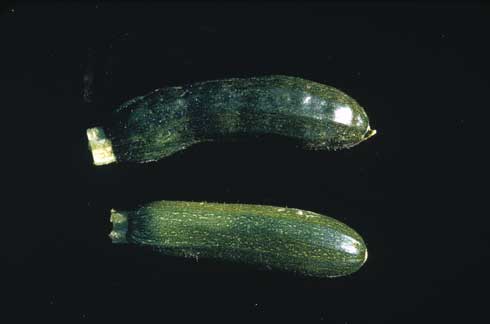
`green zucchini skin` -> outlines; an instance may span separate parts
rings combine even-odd
[[[179,87],[173,87],[158,89],[123,103],[113,114],[110,124],[97,128],[99,146],[91,144],[95,164],[99,165],[117,162],[137,162],[141,163],[159,160],[200,142],[254,137],[271,134],[290,138],[306,149],[323,150],[334,150],[351,147],[374,135],[375,131],[370,128],[367,114],[355,100],[336,88],[296,77],[280,75],[274,75],[250,78],[235,78],[202,82]],[[94,147],[102,154],[105,158],[97,158]]]
[[[132,210],[122,211],[112,210],[111,219],[113,229],[110,235],[114,243],[126,243],[149,246],[161,253],[167,255],[201,258],[211,258],[262,266],[273,269],[296,272],[302,275],[318,277],[336,277],[350,274],[358,270],[367,259],[367,249],[361,236],[348,226],[332,218],[312,212],[297,209],[258,205],[187,202],[175,201],[159,201],[142,205]]]

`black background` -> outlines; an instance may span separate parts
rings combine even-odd
[[[425,4],[380,2],[371,4],[271,3],[112,3],[53,3],[5,6],[0,17],[2,149],[4,199],[2,203],[2,293],[1,314],[20,321],[27,317],[48,322],[140,321],[147,323],[214,322],[241,323],[309,322],[354,323],[485,322],[489,300],[482,293],[488,290],[488,212],[477,205],[485,200],[484,162],[486,113],[489,107],[489,45],[490,17],[488,8],[473,4]],[[277,139],[256,143],[200,144],[160,162],[139,166],[118,165],[96,168],[92,166],[84,133],[87,127],[103,124],[110,111],[125,100],[157,88],[213,79],[272,74],[294,75],[334,86],[351,95],[364,106],[378,135],[350,150],[333,152],[304,152]],[[318,279],[207,260],[200,261],[158,256],[144,249],[110,245],[108,211],[112,207],[132,206],[138,202],[160,199],[252,203],[294,207],[333,216],[353,227],[366,239],[370,259],[358,273],[338,279]]]

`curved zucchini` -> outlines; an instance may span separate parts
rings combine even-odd
[[[177,256],[215,258],[224,260],[265,266],[269,268],[295,272],[305,275],[320,277],[334,277],[347,275],[356,271],[363,265],[367,258],[367,250],[363,240],[353,229],[335,219],[311,212],[297,209],[257,205],[230,204],[168,201],[160,201],[146,204],[132,210],[124,211],[111,210],[111,221],[114,227],[110,235],[114,243],[126,243],[150,246],[163,254]]]
[[[374,135],[375,131],[370,128],[368,118],[362,107],[353,99],[339,90],[329,86],[295,77],[276,75],[243,79],[237,78],[202,82],[180,87],[162,88],[125,102],[114,113],[111,123],[103,127],[88,128],[87,134],[95,165],[101,165],[117,162],[148,162],[158,160],[200,142],[258,136],[270,134],[283,136],[294,140],[307,149],[332,150],[351,147]]]

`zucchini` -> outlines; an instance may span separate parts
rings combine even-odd
[[[157,89],[143,96],[139,96],[124,103],[114,112],[110,122],[104,126],[90,128],[86,131],[95,166],[119,162],[134,162],[141,163],[159,160],[197,143],[209,141],[248,138],[271,134],[285,137],[295,141],[304,148],[318,150],[334,150],[351,147],[374,135],[375,131],[370,128],[369,121],[364,109],[353,99],[336,88],[295,77],[278,75],[260,77],[227,79],[202,82],[179,87]]]
[[[332,218],[312,212],[291,208],[257,205],[170,201],[158,201],[141,205],[131,210],[121,211],[111,210],[111,220],[113,227],[110,236],[113,242],[149,246],[156,251],[165,255],[192,257],[197,259],[202,257],[263,266],[267,268],[295,272],[302,275],[320,277],[336,277],[350,274],[358,270],[367,259],[367,249],[361,236],[348,226]]]

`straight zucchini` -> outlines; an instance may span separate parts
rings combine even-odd
[[[348,226],[332,218],[312,212],[297,209],[258,205],[187,202],[175,201],[159,201],[145,204],[131,210],[121,211],[112,210],[111,215],[113,229],[110,235],[114,243],[125,243],[149,246],[162,254],[198,258],[212,258],[254,265],[260,265],[273,269],[295,272],[306,276],[325,277],[336,277],[350,274],[358,270],[367,259],[367,249],[361,236]]]
[[[197,143],[218,140],[222,141],[261,136],[270,134],[285,137],[293,140],[306,149],[323,150],[334,150],[351,147],[374,135],[375,131],[370,128],[368,117],[362,107],[353,99],[341,91],[333,87],[291,76],[274,75],[249,78],[236,78],[203,82],[183,86],[158,89],[123,103],[113,114],[111,121],[108,125],[88,129],[87,134],[95,165],[103,165],[118,162],[134,162],[141,163],[159,160]]]

